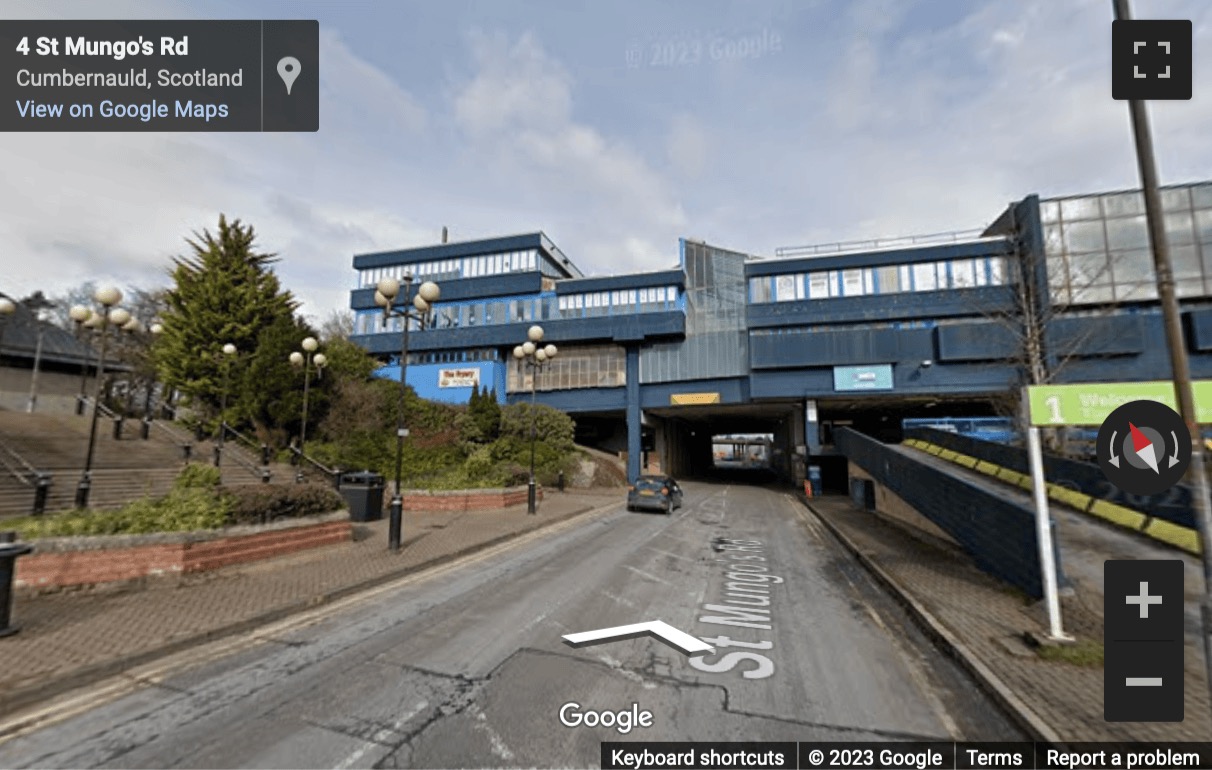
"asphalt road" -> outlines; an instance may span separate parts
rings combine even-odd
[[[1021,740],[1025,738],[944,655],[934,649],[843,549],[783,491],[748,486],[688,482],[685,506],[671,516],[614,511],[585,518],[565,530],[382,593],[243,651],[206,662],[76,716],[0,744],[0,767],[325,768],[390,767],[597,767],[601,741],[682,741]],[[576,648],[563,643],[562,634],[660,619],[716,646],[716,651],[693,659],[648,636]],[[560,711],[570,722],[577,711],[651,711],[651,727],[630,729],[562,725]]]

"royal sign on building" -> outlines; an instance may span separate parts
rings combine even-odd
[[[463,369],[440,369],[438,376],[438,388],[456,388],[479,387],[480,381],[480,368],[465,368]]]

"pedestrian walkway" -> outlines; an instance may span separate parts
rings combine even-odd
[[[857,508],[848,498],[828,496],[806,500],[808,507],[934,632],[935,638],[952,651],[1039,740],[1062,742],[1085,741],[1208,741],[1212,726],[1202,649],[1197,642],[1198,624],[1190,621],[1196,598],[1204,589],[1196,558],[1155,544],[1066,510],[1053,511],[1063,566],[1074,586],[1061,600],[1065,631],[1076,636],[1080,644],[1062,653],[1081,662],[1046,658],[1023,642],[1024,631],[1043,635],[1049,625],[1042,606],[977,569],[970,558],[956,547],[880,515]],[[1103,720],[1103,672],[1101,661],[1103,628],[1102,561],[1109,558],[1182,559],[1187,563],[1186,589],[1188,609],[1185,698],[1185,720],[1181,723],[1108,723]]]
[[[597,490],[589,492],[550,493],[534,516],[527,514],[525,505],[496,510],[405,513],[402,548],[395,554],[387,550],[387,519],[356,525],[354,541],[280,558],[164,580],[144,590],[113,593],[86,591],[16,598],[13,621],[22,628],[18,634],[0,640],[0,655],[9,665],[0,666],[0,716],[198,643],[258,627],[296,612],[459,557],[623,500],[619,491]]]

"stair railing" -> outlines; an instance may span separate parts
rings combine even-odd
[[[328,476],[333,486],[339,489],[341,480],[342,470],[335,468],[330,468],[319,461],[302,452],[297,445],[293,444],[289,448],[292,454],[292,464],[300,468],[296,473],[296,482],[302,482],[304,479],[301,467],[304,463],[309,464]]]
[[[244,468],[260,478],[263,483],[269,483],[272,473],[268,467],[268,446],[257,442],[228,425],[225,421],[220,424],[221,435],[225,438],[229,435],[253,447],[260,453],[262,461],[261,466],[247,458],[239,451],[232,451],[226,446],[221,450],[219,445],[215,445],[216,467],[222,451],[238,465]],[[239,449],[238,442],[235,448]]]
[[[0,442],[0,464],[7,473],[17,479],[19,483],[34,488],[34,497],[30,513],[40,514],[45,511],[46,502],[53,479],[53,474],[38,469],[4,442]]]

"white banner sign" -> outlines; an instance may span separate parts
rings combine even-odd
[[[469,368],[465,369],[439,369],[438,384],[440,388],[452,388],[479,387],[480,381],[480,368]]]

